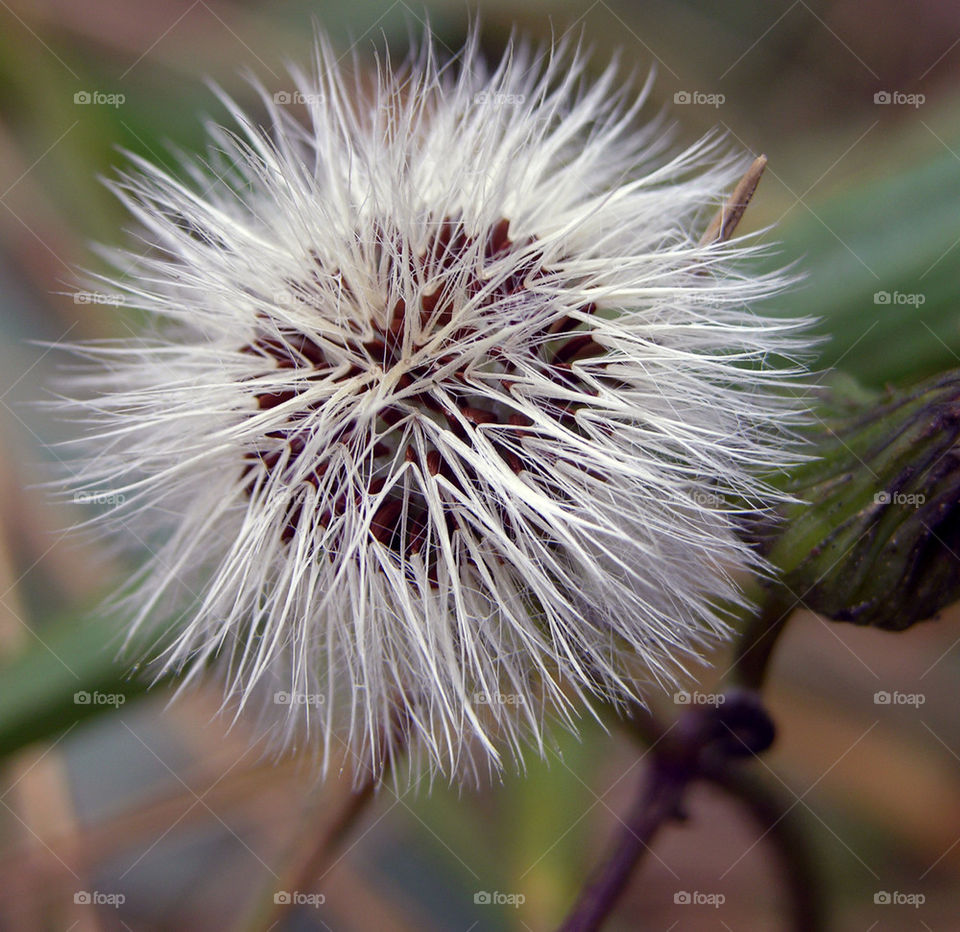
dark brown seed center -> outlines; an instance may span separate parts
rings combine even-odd
[[[280,470],[300,492],[322,487],[337,444],[372,452],[371,462],[357,485],[325,492],[325,508],[315,521],[324,528],[381,493],[392,465],[404,460],[416,464],[422,476],[443,476],[445,483],[438,483],[447,534],[457,530],[457,507],[443,488],[462,490],[465,482],[481,486],[475,471],[466,462],[449,463],[436,448],[415,447],[407,425],[412,415],[437,421],[466,443],[474,442],[480,425],[497,425],[505,429],[485,436],[507,467],[517,473],[534,466],[523,455],[522,440],[532,426],[531,420],[506,404],[497,405],[471,387],[459,348],[485,336],[473,324],[445,333],[455,319],[458,303],[469,300],[498,309],[498,321],[512,298],[520,315],[535,297],[523,295],[546,271],[534,237],[515,242],[509,238],[509,221],[501,218],[482,238],[468,233],[462,221],[448,218],[440,222],[425,248],[408,258],[413,281],[429,282],[414,299],[418,305],[412,314],[405,297],[390,298],[370,328],[339,343],[283,325],[270,333],[262,326],[241,352],[262,358],[265,371],[292,370],[290,387],[254,395],[260,411],[288,404],[308,390],[310,379],[321,379],[328,385],[343,385],[371,371],[392,385],[374,419],[346,419],[325,449],[311,452],[311,464],[300,463],[314,431],[311,422],[327,402],[303,401],[282,427],[267,432],[260,446],[245,453],[244,475],[249,495]],[[367,534],[405,561],[421,554],[434,583],[437,563],[438,530],[428,518],[427,501],[417,487],[392,487],[369,518]],[[571,365],[578,359],[605,354],[577,319],[565,316],[529,335],[529,359],[561,386],[592,395]],[[486,351],[486,370],[508,399],[519,370],[515,360],[495,345]],[[292,541],[304,519],[304,496],[292,487],[282,539]],[[389,276],[403,251],[381,230],[374,259]],[[292,293],[309,305],[317,296],[316,279],[288,283]],[[557,403],[545,413],[572,427],[579,403]],[[483,271],[514,251],[519,259],[507,274],[490,278]],[[348,301],[357,298],[352,285],[340,278],[342,293]],[[443,383],[442,399],[432,388],[433,380]],[[593,313],[594,305],[584,305],[579,311]],[[439,349],[433,344],[443,334]]]

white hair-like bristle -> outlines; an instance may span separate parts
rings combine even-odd
[[[237,127],[212,129],[211,153],[176,176],[141,159],[112,186],[140,223],[149,251],[117,253],[118,273],[103,286],[156,323],[142,338],[74,346],[87,362],[62,403],[90,428],[70,491],[109,489],[121,503],[101,520],[150,551],[121,601],[134,630],[174,631],[159,663],[189,680],[212,666],[226,678],[226,703],[239,713],[256,705],[282,745],[314,745],[328,764],[346,747],[375,775],[403,746],[414,771],[478,777],[531,744],[542,752],[549,720],[573,723],[593,699],[642,700],[645,685],[674,685],[687,659],[728,634],[729,613],[743,602],[737,575],[763,566],[737,532],[739,524],[776,500],[761,475],[797,458],[789,435],[803,407],[789,388],[800,367],[771,365],[773,357],[793,358],[807,345],[799,322],[761,317],[752,306],[786,286],[786,275],[752,275],[743,261],[759,250],[747,240],[701,244],[698,235],[745,168],[717,134],[674,154],[662,123],[637,121],[644,95],[619,82],[613,66],[589,82],[583,53],[571,43],[543,51],[514,42],[493,70],[480,60],[475,30],[455,62],[440,63],[431,39],[400,69],[382,62],[371,85],[350,80],[323,38],[312,74],[295,71],[296,93],[263,96],[269,130],[224,97]],[[304,122],[285,100],[306,105]]]

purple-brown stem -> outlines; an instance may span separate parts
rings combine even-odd
[[[773,725],[755,693],[744,691],[731,691],[717,707],[690,709],[670,731],[662,732],[651,720],[640,727],[657,738],[651,748],[653,760],[636,802],[615,841],[610,855],[583,890],[560,928],[560,932],[590,932],[601,928],[625,890],[634,871],[657,832],[667,821],[684,818],[683,800],[689,784],[699,778],[726,772],[734,760],[759,753],[769,747],[774,737]]]

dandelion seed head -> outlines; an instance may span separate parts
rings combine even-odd
[[[146,251],[118,251],[106,286],[154,322],[141,338],[78,345],[90,366],[72,381],[69,413],[87,421],[91,436],[70,488],[113,488],[123,500],[101,523],[146,545],[150,555],[122,593],[133,630],[171,631],[158,663],[189,682],[213,666],[236,713],[256,706],[281,745],[314,746],[327,766],[345,754],[375,773],[404,747],[414,772],[480,776],[531,745],[543,753],[551,719],[571,726],[598,699],[623,702],[676,682],[685,661],[728,635],[730,614],[744,602],[737,579],[762,565],[737,533],[739,523],[776,500],[761,476],[796,457],[788,436],[803,407],[789,389],[798,367],[770,364],[805,349],[799,322],[767,319],[754,306],[786,286],[784,275],[753,273],[744,263],[760,248],[747,240],[701,244],[698,235],[744,168],[718,135],[673,153],[662,121],[644,124],[637,115],[645,97],[611,67],[588,81],[585,55],[570,42],[546,51],[515,43],[495,68],[482,63],[475,32],[454,62],[439,62],[431,41],[404,66],[381,62],[372,89],[351,81],[324,38],[312,72],[293,71],[307,118],[264,91],[265,129],[225,96],[235,128],[211,127],[211,153],[173,175],[137,157],[112,186],[138,221]]]

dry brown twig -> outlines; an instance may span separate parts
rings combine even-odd
[[[767,157],[762,154],[755,159],[720,210],[718,210],[700,239],[699,246],[719,242],[725,242],[733,235],[751,200],[767,165]]]

